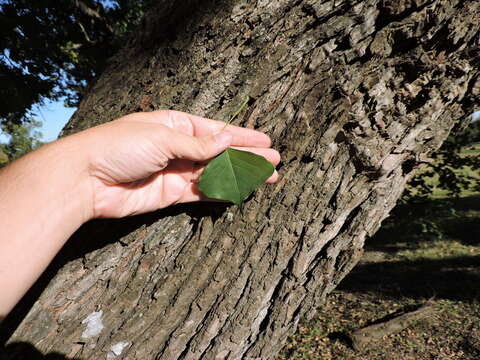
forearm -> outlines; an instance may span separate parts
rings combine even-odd
[[[68,138],[45,146],[12,163],[0,172],[0,289],[2,289],[0,299],[0,317],[7,314],[35,281],[66,241],[80,225],[91,217],[91,206],[87,160],[82,154],[81,149],[77,141]]]

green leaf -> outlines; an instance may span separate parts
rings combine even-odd
[[[206,196],[210,198],[230,201],[238,205],[242,203],[250,194],[263,184],[274,173],[274,166],[262,156],[249,152],[228,148],[209,163],[204,170],[202,174],[198,185],[201,192]]]

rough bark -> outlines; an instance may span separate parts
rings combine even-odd
[[[254,100],[235,122],[270,133],[283,158],[280,168],[281,180],[274,186],[261,188],[242,208],[206,204],[187,206],[119,222],[97,222],[85,227],[69,242],[79,245],[88,242],[95,251],[73,254],[53,279],[8,341],[30,343],[45,353],[54,351],[83,359],[272,359],[295,328],[300,318],[309,317],[361,257],[364,240],[375,232],[397,201],[410,174],[470,112],[478,86],[479,1],[450,0],[378,0],[174,1],[164,0],[150,12],[138,34],[111,63],[65,129],[66,134],[99,124],[133,111],[174,108],[218,119],[227,119],[247,94]],[[83,337],[88,315],[102,310],[103,329],[97,336]],[[121,352],[112,350],[113,344],[126,344]]]

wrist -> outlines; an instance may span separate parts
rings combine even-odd
[[[63,207],[66,212],[74,214],[81,225],[93,218],[93,198],[89,173],[89,160],[88,147],[80,134],[76,134],[61,139],[46,145],[38,151],[44,151],[42,158],[48,159],[44,167],[46,170],[50,169],[58,174],[52,178],[56,182],[59,206]]]

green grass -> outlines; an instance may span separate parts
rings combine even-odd
[[[443,260],[448,258],[457,257],[480,256],[480,247],[471,245],[465,245],[454,239],[445,239],[443,240],[436,240],[426,243],[419,244],[416,248],[399,251],[396,256],[412,261],[433,260]]]

